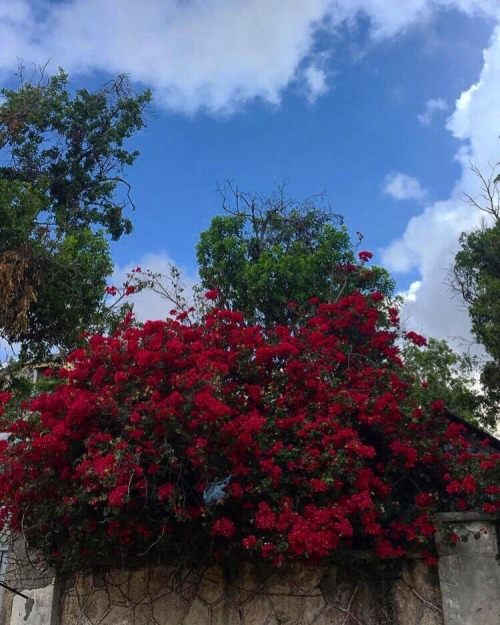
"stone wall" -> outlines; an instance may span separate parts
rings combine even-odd
[[[5,590],[4,604],[0,612],[0,625],[500,625],[500,575],[498,521],[473,513],[455,514],[441,515],[443,533],[454,531],[460,536],[469,535],[469,540],[451,548],[438,535],[439,566],[430,568],[417,558],[389,561],[375,566],[368,558],[358,558],[347,567],[290,565],[278,570],[269,565],[242,562],[230,568],[215,567],[197,570],[185,570],[153,566],[133,572],[115,570],[107,573],[82,574],[52,583],[52,572],[44,570],[33,571],[20,547],[5,580],[22,595]]]
[[[95,575],[80,575],[66,583],[61,592],[59,619],[61,625],[246,625],[443,625],[443,620],[437,571],[428,567],[420,560],[406,560],[375,567],[361,561],[348,572],[334,567],[315,568],[295,565],[279,570],[269,566],[242,563],[234,570],[223,570],[220,566],[198,571],[181,572],[166,568],[153,567],[132,573],[116,571],[102,577]]]

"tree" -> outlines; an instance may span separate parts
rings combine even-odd
[[[56,76],[45,77],[43,70],[27,81],[21,68],[18,89],[1,89],[0,127],[0,333],[8,342],[20,344],[22,358],[41,358],[55,346],[68,349],[74,345],[82,331],[90,328],[102,318],[102,304],[106,278],[112,270],[108,239],[116,240],[133,228],[123,211],[130,204],[130,186],[123,177],[123,169],[133,163],[138,153],[127,151],[124,142],[144,126],[144,110],[150,99],[149,91],[134,96],[126,77],[120,76],[93,94],[83,89],[72,94],[69,90],[67,76],[61,69]],[[125,194],[119,194],[119,187],[124,187]]]
[[[452,272],[451,286],[461,297],[467,306],[472,323],[472,331],[478,343],[482,345],[491,359],[482,367],[481,382],[488,395],[490,404],[496,407],[497,415],[500,408],[500,187],[500,178],[493,167],[489,177],[485,177],[478,170],[474,169],[482,184],[482,190],[478,198],[468,197],[470,204],[485,213],[486,219],[478,229],[463,233],[460,238],[461,248],[457,254]]]
[[[477,373],[478,369],[477,358],[466,354],[460,354],[454,351],[445,340],[430,338],[425,346],[419,346],[407,341],[401,347],[401,357],[404,363],[405,371],[410,380],[412,397],[418,405],[422,405],[429,401],[436,400],[442,400],[449,411],[472,423],[490,428],[494,428],[498,415],[495,407],[490,404],[488,396],[484,394],[478,383]]]
[[[354,292],[367,293],[377,290],[390,297],[393,291],[393,282],[385,270],[378,267],[367,268],[366,263],[371,257],[370,252],[360,251],[356,260],[355,247],[340,217],[332,214],[320,195],[300,203],[288,198],[281,186],[269,197],[243,193],[228,182],[225,187],[219,189],[225,214],[214,218],[209,228],[201,234],[197,250],[201,283],[194,288],[197,319],[201,321],[208,308],[201,294],[215,289],[215,302],[226,309],[242,311],[249,323],[260,323],[268,328],[281,324],[299,325],[315,309],[311,301],[329,302]],[[417,345],[408,340],[401,341],[401,356],[404,366],[401,375],[409,381],[413,400],[419,405],[434,400],[443,400],[447,409],[469,421],[493,428],[498,414],[489,397],[477,387],[477,359],[454,352],[445,341],[417,339]],[[131,278],[137,289],[150,288],[186,314],[190,306],[180,273],[173,265],[167,273],[135,270]],[[387,297],[381,303],[393,317],[397,315],[398,298]],[[358,234],[358,246],[362,237]]]
[[[220,190],[224,215],[216,216],[208,229],[201,233],[197,251],[201,287],[206,290],[217,289],[220,293],[216,303],[220,306],[243,312],[247,320],[268,326],[291,323],[299,313],[308,307],[311,297],[327,303],[356,290],[364,293],[376,289],[387,295],[392,293],[394,284],[385,270],[377,267],[369,269],[364,264],[373,256],[368,252],[360,252],[358,259],[352,242],[340,216],[333,214],[320,195],[298,202],[286,196],[284,188],[280,187],[268,197],[242,192],[227,182]],[[287,305],[293,301],[295,309]],[[358,235],[358,246],[363,237]]]

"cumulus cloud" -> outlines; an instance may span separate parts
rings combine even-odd
[[[407,315],[414,326],[427,334],[441,338],[455,339],[455,344],[470,338],[470,325],[467,313],[457,300],[452,298],[448,286],[448,272],[458,247],[458,238],[462,232],[473,229],[481,223],[484,214],[465,203],[465,195],[476,196],[480,193],[480,181],[471,169],[471,163],[487,175],[491,170],[491,164],[498,161],[499,150],[498,129],[500,125],[500,109],[498,105],[498,85],[500,81],[500,27],[496,27],[489,48],[484,51],[484,64],[478,81],[460,96],[456,103],[454,111],[446,126],[454,136],[465,141],[455,156],[462,166],[462,173],[449,198],[426,205],[423,212],[410,220],[403,235],[388,246],[384,252],[383,259],[389,269],[402,273],[417,270],[420,274],[420,285],[413,299],[408,299],[405,307]]]
[[[448,103],[443,99],[440,98],[436,99],[432,99],[428,100],[425,104],[425,108],[423,112],[417,116],[418,121],[423,125],[427,126],[430,125],[433,119],[436,112],[441,111],[446,111],[448,108]]]
[[[1,21],[0,34],[3,44],[0,54],[0,66],[12,68],[16,56],[30,62],[43,63],[49,58],[72,73],[87,73],[95,71],[114,73],[127,72],[132,79],[152,87],[159,105],[189,114],[201,109],[219,113],[229,112],[256,97],[274,105],[279,103],[282,91],[300,75],[304,61],[311,55],[315,34],[328,11],[328,0],[289,0],[286,4],[279,0],[236,0],[229,2],[222,0],[145,0],[139,3],[132,0],[72,0],[45,5],[45,11],[35,11],[38,3],[18,0],[19,12],[11,11]],[[304,79],[318,87],[319,69],[314,76],[305,74]]]
[[[401,172],[394,171],[386,176],[383,187],[383,192],[397,200],[416,200],[421,201],[425,199],[427,195],[427,191],[421,185],[417,179]]]
[[[418,291],[421,285],[421,281],[418,280],[411,283],[409,287],[406,291],[400,291],[398,294],[407,302],[416,302],[418,295]]]
[[[43,64],[49,59],[72,73],[128,73],[133,80],[153,88],[157,102],[169,109],[191,114],[201,109],[213,113],[229,113],[255,98],[277,106],[285,90],[294,83],[303,83],[308,99],[315,99],[327,89],[327,75],[316,45],[318,35],[325,30],[331,32],[353,23],[360,15],[369,19],[371,37],[378,40],[395,36],[414,24],[426,19],[437,9],[454,9],[468,13],[499,14],[498,0],[414,0],[404,3],[399,0],[238,0],[136,0],[68,0],[61,2],[38,0],[10,0],[0,5],[0,77],[10,75],[18,57],[29,63]]]

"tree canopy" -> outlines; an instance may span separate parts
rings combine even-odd
[[[419,346],[407,341],[401,346],[401,357],[403,361],[405,372],[410,382],[412,398],[419,404],[432,400],[442,400],[449,411],[458,416],[474,424],[494,429],[498,418],[498,414],[495,406],[491,404],[488,396],[483,391],[478,383],[478,359],[468,354],[456,353],[445,340],[429,338],[425,346]]]
[[[478,197],[469,199],[474,208],[480,209],[485,215],[485,219],[480,227],[470,232],[464,232],[460,239],[461,248],[456,256],[452,274],[452,286],[467,305],[472,324],[472,331],[479,344],[483,346],[489,358],[482,368],[481,381],[487,393],[489,402],[498,415],[500,408],[500,188],[500,179],[494,167],[490,176],[486,177],[475,169],[482,185],[482,191]]]
[[[340,216],[333,214],[320,195],[299,202],[290,199],[281,186],[269,196],[242,192],[229,183],[220,189],[225,214],[214,217],[209,228],[201,233],[197,251],[197,256],[202,289],[218,289],[217,305],[230,309],[242,311],[248,321],[270,326],[283,323],[292,323],[303,309],[308,307],[311,297],[328,303],[356,290],[365,293],[375,289],[386,295],[392,294],[394,283],[386,271],[378,267],[365,268],[365,263],[371,258],[372,254],[363,250],[356,256],[356,249]],[[290,301],[295,304],[295,308],[289,306]],[[359,235],[358,246],[363,237]]]
[[[131,231],[132,225],[125,213],[126,206],[130,206],[129,185],[123,176],[124,169],[135,161],[137,152],[126,149],[125,141],[144,126],[144,110],[150,99],[149,91],[134,96],[125,77],[118,77],[94,93],[81,89],[73,93],[69,89],[67,76],[61,69],[58,75],[46,77],[43,71],[26,80],[21,69],[18,88],[0,90],[0,334],[10,343],[20,343],[22,357],[43,357],[55,346],[62,348],[73,347],[80,334],[94,325],[99,317],[106,280],[112,269],[108,243]]]

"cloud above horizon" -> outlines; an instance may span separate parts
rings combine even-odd
[[[214,114],[228,114],[257,99],[275,106],[279,104],[285,90],[294,85],[303,86],[307,98],[312,101],[328,90],[325,50],[318,50],[317,39],[320,34],[338,32],[344,26],[355,26],[358,17],[369,19],[371,39],[378,41],[396,36],[415,24],[423,23],[437,10],[452,9],[469,14],[480,14],[499,17],[500,9],[497,0],[413,0],[410,6],[403,6],[399,0],[287,0],[232,0],[144,0],[140,3],[129,0],[68,0],[64,2],[49,2],[45,0],[11,0],[0,7],[0,78],[11,75],[18,57],[27,63],[44,64],[50,59],[71,73],[88,74],[97,72],[129,74],[132,80],[152,87],[158,104],[170,110],[191,115],[202,109]]]
[[[427,191],[416,178],[400,172],[394,171],[386,176],[382,190],[384,194],[388,195],[397,200],[411,200],[422,201],[426,198],[428,193]]]
[[[466,196],[477,197],[481,190],[481,182],[471,168],[471,164],[486,176],[490,175],[492,166],[499,161],[500,147],[498,136],[500,125],[500,110],[498,106],[498,86],[500,82],[500,27],[496,27],[489,47],[484,52],[484,64],[478,82],[462,93],[456,102],[454,111],[447,122],[447,129],[457,138],[465,142],[455,155],[462,168],[462,172],[449,198],[426,205],[422,213],[410,219],[404,233],[384,250],[383,261],[391,271],[405,273],[417,270],[420,276],[418,288],[412,290],[412,298],[407,300],[405,311],[411,323],[415,328],[433,336],[451,339],[457,346],[470,339],[470,321],[462,303],[452,297],[448,285],[450,268],[459,245],[458,239],[461,233],[479,226],[485,214],[466,201]]]
[[[417,115],[417,119],[422,125],[427,126],[431,124],[436,112],[448,110],[448,105],[446,101],[441,98],[427,100],[425,104],[425,109],[422,114]]]

